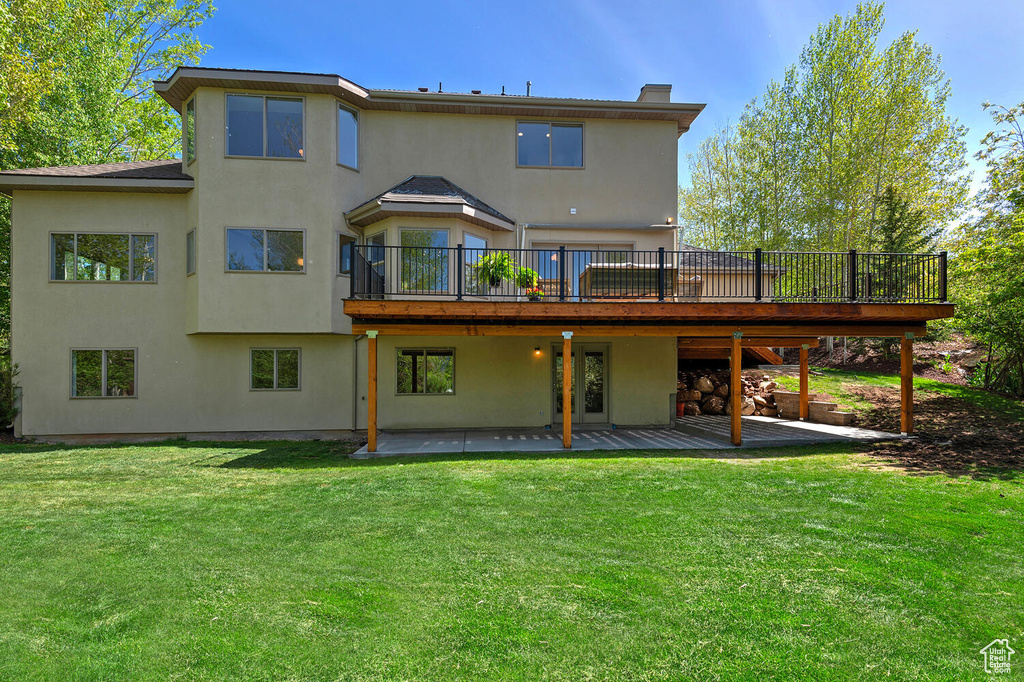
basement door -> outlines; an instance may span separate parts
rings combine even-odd
[[[570,370],[573,374],[571,401],[571,422],[576,423],[609,423],[608,369],[609,349],[608,344],[573,344],[571,353]],[[561,424],[563,419],[563,404],[562,381],[563,361],[561,344],[553,344],[552,349],[552,412],[554,424]],[[578,399],[582,392],[582,400]]]

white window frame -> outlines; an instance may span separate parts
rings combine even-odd
[[[302,228],[256,227],[227,226],[224,232],[225,256],[224,265],[226,273],[238,274],[242,273],[251,274],[294,275],[306,274],[307,250],[306,230]],[[229,267],[228,259],[230,254],[228,235],[230,230],[257,231],[264,231],[263,244],[263,270],[236,270]],[[268,242],[266,233],[270,231],[281,232],[302,232],[303,245],[302,252],[302,270],[268,270]]]
[[[225,116],[224,120],[225,138],[225,158],[232,159],[250,159],[284,161],[301,162],[306,161],[306,133],[307,129],[306,100],[304,96],[283,93],[279,95],[268,95],[263,93],[243,92],[225,92]],[[229,154],[229,123],[228,100],[230,96],[260,97],[263,101],[262,110],[262,140],[263,152],[261,156]],[[302,102],[302,140],[301,155],[297,157],[268,156],[267,99],[299,100]]]
[[[81,283],[122,284],[136,284],[151,285],[158,283],[159,245],[159,239],[156,232],[121,232],[85,231],[81,232],[51,231],[49,235],[49,283]],[[76,264],[75,272],[77,277],[78,239],[79,235],[105,235],[122,236],[127,235],[129,239],[129,264],[128,269],[129,279],[113,280],[79,279],[55,279],[55,242],[53,238],[57,235],[72,235],[74,239],[74,260]],[[132,248],[132,238],[137,236],[154,237],[154,275],[153,280],[138,280],[130,278],[134,275],[134,252]]]
[[[302,385],[302,351],[301,347],[251,347],[249,350],[249,390],[252,392],[262,392],[301,391]],[[257,388],[253,386],[253,353],[257,351],[272,351],[274,354],[274,369],[273,382],[274,386],[271,388]],[[282,351],[296,351],[297,355],[297,387],[286,387],[282,388],[278,386],[279,380],[279,353]]]
[[[138,347],[71,347],[69,355],[69,375],[70,379],[69,392],[69,398],[73,400],[112,399],[136,399],[139,393],[138,378]],[[108,351],[131,351],[133,355],[133,385],[134,391],[133,395],[116,396],[106,395],[107,387],[107,355]],[[76,378],[75,374],[76,370],[74,354],[79,351],[98,351],[102,353],[101,360],[101,396],[81,396],[75,395]]]

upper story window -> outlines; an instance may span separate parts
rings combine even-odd
[[[583,168],[583,123],[563,123],[524,121],[517,124],[517,166],[565,168]]]
[[[227,98],[227,118],[226,131],[228,156],[304,159],[304,103],[303,98],[229,94]]]
[[[344,234],[338,234],[339,266],[338,274],[347,275],[351,275],[352,259],[352,245],[357,241],[354,237]]]
[[[55,233],[51,235],[51,279],[55,281],[107,281],[130,282],[155,282],[156,268],[156,234],[123,234]]]
[[[226,270],[231,271],[284,272],[304,272],[304,231],[295,229],[228,228],[227,233],[227,257]]]
[[[358,169],[358,113],[339,104],[338,109],[338,163],[353,169]]]
[[[195,136],[195,99],[194,97],[188,101],[185,107],[184,124],[184,134],[186,163],[190,163],[195,160],[196,155]]]

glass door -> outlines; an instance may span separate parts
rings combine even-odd
[[[572,423],[607,423],[609,419],[607,385],[608,387],[608,346],[599,344],[574,344],[570,362],[570,370],[573,375],[570,410]],[[562,383],[563,359],[560,345],[554,345],[552,349],[553,364],[552,369],[552,407],[553,423],[561,424],[563,419],[563,404]],[[582,401],[576,398],[582,393]],[[582,356],[582,363],[578,360]]]

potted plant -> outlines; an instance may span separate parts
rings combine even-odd
[[[526,293],[529,301],[542,301],[545,294],[538,286],[534,286],[527,288]]]
[[[483,281],[487,281],[491,287],[500,286],[501,282],[506,280],[511,281],[516,278],[515,263],[508,252],[502,251],[498,251],[480,256],[476,264],[478,277]]]
[[[515,275],[515,283],[519,288],[528,289],[536,287],[538,279],[538,274],[534,269],[524,267],[523,268],[519,268]]]

